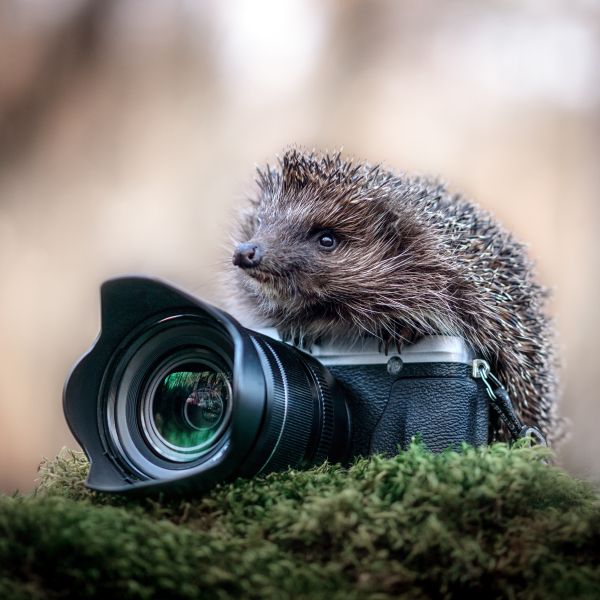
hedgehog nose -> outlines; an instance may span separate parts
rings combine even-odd
[[[262,249],[257,243],[242,243],[236,247],[233,257],[233,264],[245,269],[248,268],[256,267],[260,264],[262,257]]]

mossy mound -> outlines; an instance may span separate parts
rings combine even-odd
[[[80,453],[67,452],[42,466],[42,480],[37,493],[29,497],[0,497],[0,598],[162,598],[444,598],[455,597],[600,598],[600,502],[591,488],[541,461],[547,451],[537,448],[495,446],[433,455],[416,445],[394,458],[361,460],[348,469],[325,465],[306,471],[292,471],[220,486],[207,495],[193,500],[135,501],[91,493],[82,486],[88,464]]]

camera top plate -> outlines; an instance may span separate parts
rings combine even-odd
[[[405,346],[400,353],[396,352],[385,353],[382,349],[379,341],[375,336],[349,340],[340,339],[326,340],[314,345],[310,350],[300,348],[315,357],[325,366],[385,364],[394,356],[400,357],[403,363],[458,363],[471,365],[475,357],[475,353],[462,338],[455,336],[432,335],[424,337],[412,344]],[[282,341],[275,328],[265,328],[256,330],[274,339]]]

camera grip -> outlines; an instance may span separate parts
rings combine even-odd
[[[351,419],[351,454],[366,456],[373,453],[395,455],[399,448],[406,449],[414,436],[418,435],[431,451],[438,452],[450,447],[457,448],[463,441],[476,446],[488,443],[489,415],[488,398],[481,380],[473,378],[469,365],[454,363],[430,363],[426,364],[405,364],[397,377],[390,377],[385,364],[371,365],[348,365],[330,366],[329,369],[346,393]]]
[[[419,436],[427,448],[434,452],[440,452],[448,448],[457,449],[463,441],[475,446],[486,444],[488,440],[488,427],[489,415],[488,400],[483,386],[476,380],[466,374],[462,376],[410,377],[401,377],[392,384],[388,403],[373,433],[370,449],[372,453],[396,454],[399,446],[406,449],[414,436]],[[459,365],[445,365],[447,369],[455,368]]]
[[[373,365],[345,365],[329,366],[328,368],[345,394],[350,414],[351,430],[351,455],[369,456],[370,448],[373,432],[383,413],[390,397],[390,388],[392,381],[387,371],[385,364],[377,364]]]

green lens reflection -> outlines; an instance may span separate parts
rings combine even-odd
[[[219,372],[206,365],[184,365],[166,375],[162,380],[155,394],[152,409],[152,414],[157,432],[171,446],[187,450],[208,445],[218,437],[228,407],[231,402],[231,388],[228,376],[224,372]]]

